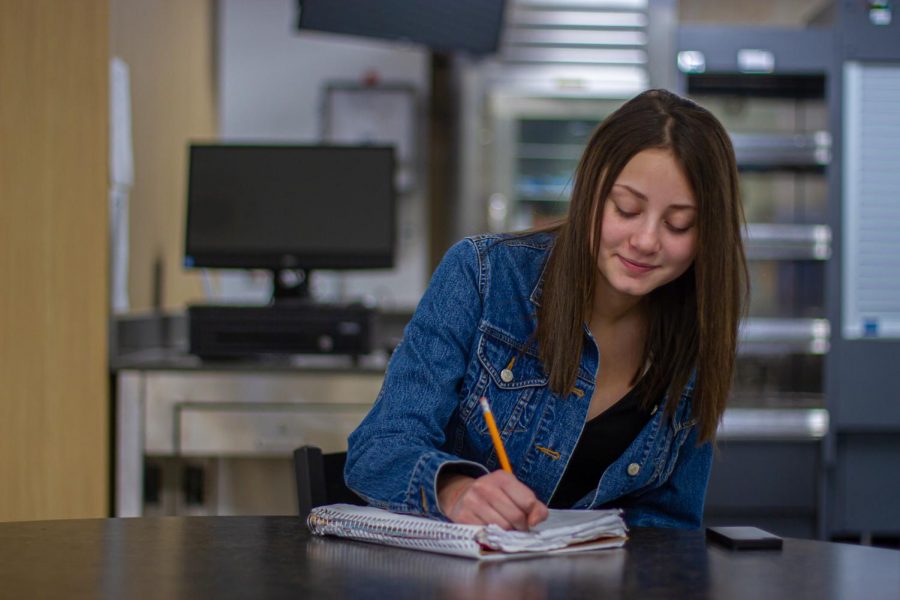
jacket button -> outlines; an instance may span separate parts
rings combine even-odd
[[[636,476],[640,471],[640,465],[636,463],[630,463],[627,468],[627,472],[629,476]]]
[[[513,381],[514,377],[513,372],[509,369],[503,369],[500,374],[501,380],[505,383],[509,383]]]

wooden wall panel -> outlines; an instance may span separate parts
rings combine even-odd
[[[16,520],[105,516],[108,511],[107,270],[108,0],[85,0],[75,3],[46,0],[0,0],[0,287],[0,520]]]
[[[132,311],[141,312],[152,308],[181,309],[188,300],[203,296],[198,274],[185,272],[182,267],[187,165],[187,146],[190,140],[213,140],[216,136],[214,37],[214,0],[110,0],[110,55],[122,58],[130,67],[135,175],[135,184],[130,197],[130,224],[129,293]],[[161,266],[160,289],[155,284],[157,263]]]

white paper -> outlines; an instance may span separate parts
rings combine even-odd
[[[110,173],[111,183],[131,187],[134,182],[134,168],[133,161],[129,69],[126,63],[118,57],[112,57],[110,65]]]
[[[109,156],[110,178],[109,201],[110,251],[110,280],[111,308],[114,313],[126,312],[129,307],[128,283],[129,235],[129,195],[134,179],[132,142],[129,69],[122,59],[113,57],[110,63],[110,137]]]
[[[129,224],[128,211],[128,192],[121,186],[112,185],[109,192],[110,242],[110,280],[111,308],[114,313],[123,313],[129,310],[128,281],[128,228]]]

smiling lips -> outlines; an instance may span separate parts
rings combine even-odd
[[[617,256],[628,272],[636,274],[643,274],[651,271],[658,267],[655,265],[649,265],[629,260],[618,254]]]

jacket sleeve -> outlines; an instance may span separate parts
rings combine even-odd
[[[694,427],[683,444],[673,471],[667,481],[657,488],[640,495],[624,506],[626,523],[630,526],[637,526],[696,529],[702,525],[705,498],[711,467],[713,450],[710,441],[697,446],[699,427]]]
[[[454,470],[478,476],[489,472],[481,464],[464,460],[440,450],[445,445],[446,427],[459,402],[458,397],[482,311],[481,280],[482,267],[473,240],[463,240],[449,250],[435,272],[429,285],[404,333],[403,339],[392,355],[381,391],[371,411],[349,438],[345,477],[348,487],[373,505],[393,511],[444,518],[438,507],[436,484],[441,469],[451,465]]]

